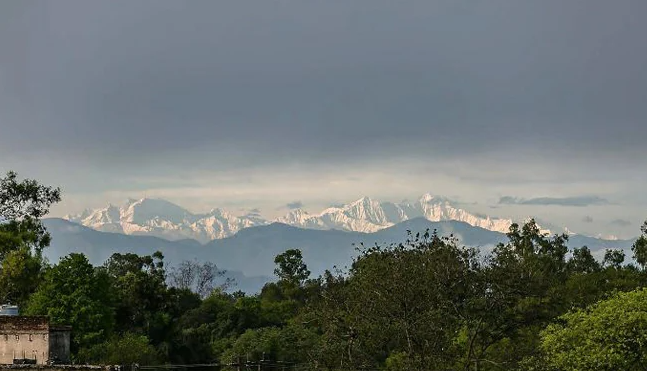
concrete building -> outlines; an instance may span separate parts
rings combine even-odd
[[[35,316],[0,315],[0,364],[11,364],[26,360],[39,364],[47,364],[52,362],[65,363],[70,363],[70,338],[71,328],[67,326],[52,326],[47,317]]]

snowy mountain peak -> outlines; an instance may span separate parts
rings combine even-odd
[[[305,223],[310,216],[306,211],[300,208],[292,210],[284,216],[277,219],[276,218],[276,222],[282,223],[290,225],[300,225]]]
[[[127,222],[135,224],[145,224],[147,221],[156,219],[178,224],[192,219],[192,214],[187,210],[165,200],[157,199],[144,198],[137,201],[130,203],[127,208],[122,209],[122,216]]]
[[[205,215],[194,214],[183,208],[166,200],[147,198],[137,200],[129,199],[120,206],[109,205],[103,208],[73,216],[65,216],[66,219],[100,231],[142,235],[150,235],[172,240],[177,240],[190,238],[203,242],[230,236],[242,229],[257,225],[267,224],[266,220],[250,217],[236,217],[222,209],[214,209],[209,213]]]
[[[429,194],[431,193],[427,193],[423,195],[418,199],[418,203],[425,204],[448,204],[453,205],[454,203],[449,199],[445,197]]]
[[[298,209],[294,209],[289,212],[289,215],[295,215],[304,216],[308,216],[309,214],[308,212],[301,208],[296,208]]]
[[[436,197],[435,197],[429,193],[426,193],[422,195],[419,200],[422,203],[428,203],[433,201],[436,200]]]
[[[130,199],[120,207],[110,206],[65,218],[98,230],[130,234],[148,234],[172,240],[191,238],[202,242],[228,237],[245,228],[277,222],[308,229],[335,229],[371,233],[414,218],[423,217],[431,221],[460,221],[489,230],[506,233],[513,222],[509,219],[499,219],[472,213],[458,207],[447,199],[427,193],[421,196],[417,201],[396,203],[376,201],[367,196],[345,205],[327,208],[319,213],[311,214],[302,209],[291,210],[284,216],[271,221],[264,218],[257,213],[252,213],[242,216],[236,216],[223,209],[215,208],[204,214],[194,214],[183,208],[165,200],[144,198],[139,200]]]
[[[413,218],[424,217],[431,221],[455,220],[465,222],[472,225],[499,232],[507,232],[512,223],[511,219],[499,219],[476,215],[456,207],[446,198],[432,195],[428,193],[423,195],[415,202],[403,202],[398,204],[389,202],[381,202],[373,200],[367,196],[343,206],[327,208],[320,213],[311,215],[299,210],[293,210],[285,216],[276,221],[304,228],[329,229],[338,229],[363,232],[374,232]]]
[[[370,205],[373,201],[370,197],[366,196],[363,196],[363,197],[351,203],[350,205],[358,205],[356,204]]]

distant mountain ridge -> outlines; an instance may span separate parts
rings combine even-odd
[[[68,220],[102,232],[110,232],[131,235],[147,235],[172,240],[192,239],[202,242],[228,237],[245,228],[269,223],[256,214],[249,214],[245,216],[235,216],[224,210],[218,208],[204,214],[194,214],[183,208],[165,200],[145,198],[138,200],[130,199],[121,206],[109,205],[105,208],[93,210],[87,210],[78,215],[68,215],[63,218]]]
[[[214,209],[204,214],[194,214],[183,208],[165,200],[145,198],[138,200],[131,199],[119,206],[111,205],[97,210],[87,210],[78,215],[68,215],[63,218],[98,231],[120,233],[131,235],[149,235],[171,240],[194,239],[203,243],[213,240],[227,238],[246,228],[265,225],[277,222],[302,228],[323,230],[336,229],[346,231],[372,233],[408,220],[421,217],[433,222],[454,220],[492,231],[506,233],[512,223],[511,219],[492,218],[468,212],[445,198],[425,194],[415,201],[397,203],[377,201],[366,197],[342,206],[328,208],[317,214],[310,214],[302,209],[291,210],[287,215],[270,221],[255,213],[240,216],[236,216],[222,209]]]
[[[362,243],[366,246],[403,242],[407,237],[408,229],[414,233],[435,230],[442,236],[452,235],[458,239],[460,244],[479,248],[485,254],[496,244],[508,241],[505,234],[472,226],[465,222],[455,221],[432,222],[420,216],[372,233],[335,230],[306,229],[277,222],[243,229],[232,236],[211,241],[205,244],[189,239],[172,241],[152,236],[102,232],[62,219],[45,219],[45,224],[52,237],[52,244],[44,252],[53,264],[62,257],[73,252],[85,253],[92,263],[98,265],[102,264],[115,252],[125,253],[150,254],[158,250],[164,254],[167,264],[173,266],[184,260],[210,261],[229,271],[230,276],[238,281],[238,288],[248,292],[256,292],[266,282],[272,279],[274,266],[274,257],[288,249],[295,248],[302,250],[305,261],[315,276],[335,266],[342,268],[351,264],[357,252],[352,245]],[[587,245],[597,258],[601,261],[605,248],[622,248],[630,257],[630,248],[635,240],[604,240],[578,235],[571,235],[568,244],[572,248]]]
[[[352,203],[339,207],[334,207],[326,209],[320,213],[311,215],[300,209],[294,210],[287,215],[277,219],[278,222],[303,228],[318,229],[340,229],[349,231],[374,232],[411,219],[422,217],[434,222],[451,220],[464,222],[473,226],[499,232],[507,232],[512,223],[511,219],[499,219],[476,215],[457,207],[450,201],[444,198],[425,194],[415,202],[407,202],[397,203],[375,201],[368,197],[364,197]]]

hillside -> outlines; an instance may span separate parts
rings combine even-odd
[[[362,243],[366,245],[396,243],[406,239],[407,231],[423,232],[427,229],[436,230],[443,236],[454,235],[463,245],[478,247],[485,253],[496,244],[507,240],[505,234],[471,226],[467,223],[454,221],[432,222],[422,218],[415,218],[372,233],[351,232],[336,230],[305,229],[277,223],[243,229],[235,235],[204,244],[188,239],[172,241],[150,236],[126,235],[119,233],[101,232],[61,219],[46,219],[45,223],[53,238],[52,244],[46,251],[46,256],[54,263],[61,257],[72,252],[83,252],[93,264],[101,264],[115,252],[145,254],[150,254],[158,250],[163,252],[168,265],[174,265],[184,260],[195,259],[214,262],[222,269],[228,270],[231,276],[236,276],[240,289],[255,291],[273,276],[274,257],[287,249],[297,248],[303,251],[304,258],[313,274],[317,275],[334,266],[342,268],[348,265],[357,253],[353,245]],[[599,258],[604,248],[618,248],[629,249],[633,241],[625,240],[610,241],[575,235],[568,241],[571,247],[589,246]]]

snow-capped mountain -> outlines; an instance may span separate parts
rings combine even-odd
[[[253,213],[241,216],[236,216],[222,209],[214,209],[205,214],[194,214],[170,202],[158,199],[129,200],[121,206],[109,205],[105,208],[94,210],[87,210],[80,214],[67,216],[64,218],[96,230],[131,235],[150,235],[170,240],[193,239],[203,242],[232,236],[242,229],[278,222],[302,228],[323,230],[334,229],[359,232],[372,233],[411,219],[422,217],[434,222],[451,220],[464,222],[473,226],[497,232],[507,232],[512,223],[511,219],[500,219],[474,214],[460,208],[445,198],[425,194],[416,201],[399,203],[381,202],[365,197],[343,206],[328,208],[317,214],[310,214],[301,209],[292,210],[286,215],[272,221]]]
[[[366,197],[344,206],[329,208],[318,214],[309,214],[300,209],[294,210],[287,215],[276,220],[283,223],[304,228],[319,229],[337,229],[362,232],[374,232],[414,218],[422,217],[434,222],[451,220],[464,222],[473,226],[480,227],[492,231],[506,233],[512,223],[512,219],[500,219],[474,214],[460,208],[445,198],[425,194],[414,202],[393,203],[389,202],[379,202]]]
[[[164,200],[146,198],[139,200],[129,200],[121,206],[109,205],[105,208],[94,210],[87,210],[79,215],[69,215],[64,218],[99,231],[118,233],[130,235],[150,235],[170,240],[193,239],[203,242],[228,237],[242,229],[269,223],[256,214],[251,214],[243,216],[235,216],[222,209],[214,209],[205,214],[194,214],[174,204]]]

